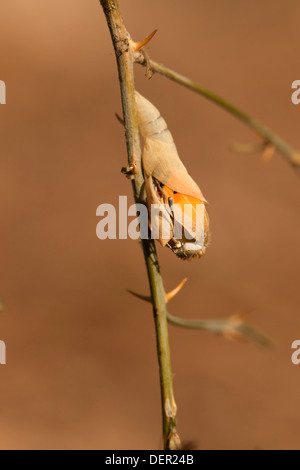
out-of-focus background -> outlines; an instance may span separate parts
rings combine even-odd
[[[118,204],[119,195],[131,196],[131,184],[119,173],[126,160],[123,130],[113,114],[121,109],[115,59],[105,19],[98,1],[64,0],[2,0],[0,7],[0,78],[7,84],[7,106],[0,106],[0,292],[7,309],[0,317],[0,338],[7,344],[7,365],[0,367],[0,445],[2,449],[155,449],[161,446],[161,410],[152,308],[125,293],[128,288],[147,295],[148,287],[141,247],[132,240],[99,241],[96,237],[96,207],[102,203]],[[291,343],[300,337],[300,298],[299,281],[300,195],[299,178],[279,154],[265,165],[259,155],[232,154],[227,147],[234,142],[257,142],[256,137],[230,115],[193,93],[157,75],[148,82],[141,67],[136,67],[136,88],[158,106],[171,129],[182,159],[208,199],[212,230],[212,244],[203,260],[183,263],[167,249],[158,248],[166,289],[171,290],[186,276],[190,281],[170,305],[171,313],[185,317],[223,318],[239,311],[251,311],[248,321],[269,335],[277,345],[273,351],[264,351],[253,345],[237,344],[211,334],[170,328],[172,357],[180,436],[200,449],[299,449],[300,404],[300,368],[291,363]],[[212,89],[272,127],[294,146],[300,148],[299,124],[300,108],[291,104],[291,82],[300,78],[298,54],[300,5],[297,0],[229,1],[190,0],[186,6],[180,0],[119,1],[128,30],[139,41],[156,28],[160,30],[148,49],[150,56]]]

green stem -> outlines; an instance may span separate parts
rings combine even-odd
[[[160,377],[164,447],[165,450],[175,450],[180,448],[180,442],[176,428],[176,417],[177,409],[174,397],[168,332],[167,313],[163,282],[160,272],[158,258],[153,240],[143,240],[142,244],[152,296]],[[126,29],[122,18],[117,0],[100,0],[110,30],[117,61],[121,91],[128,157],[129,164],[135,161],[138,167],[138,171],[133,181],[133,191],[136,202],[141,202],[142,197],[143,177],[141,166],[141,152],[137,116],[135,107],[133,66],[134,58],[130,48]]]

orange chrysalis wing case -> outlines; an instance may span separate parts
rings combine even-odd
[[[179,257],[183,259],[199,258],[205,253],[209,240],[209,220],[206,208],[207,202],[198,186],[188,173],[179,156],[174,141],[165,121],[155,106],[137,92],[135,92],[139,126],[144,140],[142,163],[144,173],[146,193],[149,216],[149,225],[152,232],[152,237],[158,239],[162,246],[167,246]]]

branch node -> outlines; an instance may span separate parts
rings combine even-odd
[[[134,159],[132,163],[132,164],[126,167],[122,167],[121,172],[123,174],[129,179],[132,180],[136,177],[135,176],[138,172],[138,168],[137,164]]]
[[[180,450],[182,449],[182,445],[178,434],[175,428],[168,437],[169,445],[168,444],[169,450]]]

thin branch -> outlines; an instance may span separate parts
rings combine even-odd
[[[212,91],[206,88],[184,76],[172,70],[164,65],[151,60],[141,52],[135,52],[135,61],[140,64],[148,67],[150,66],[152,70],[174,81],[203,96],[213,102],[227,111],[243,122],[260,136],[265,141],[275,147],[296,171],[300,176],[300,152],[292,147],[269,128],[263,124],[224,99]]]
[[[181,446],[176,427],[176,419],[177,409],[174,397],[168,334],[167,314],[164,288],[155,247],[154,240],[142,240],[142,244],[150,286],[153,306],[157,346],[157,350],[160,374],[160,379],[162,406],[164,450],[179,450]],[[118,67],[123,109],[128,158],[128,164],[137,163],[138,171],[133,181],[133,191],[136,202],[140,202],[142,198],[143,177],[141,169],[141,153],[137,118],[134,94],[133,53],[129,45],[128,35],[122,18],[117,0],[100,0],[110,31],[116,56]]]

